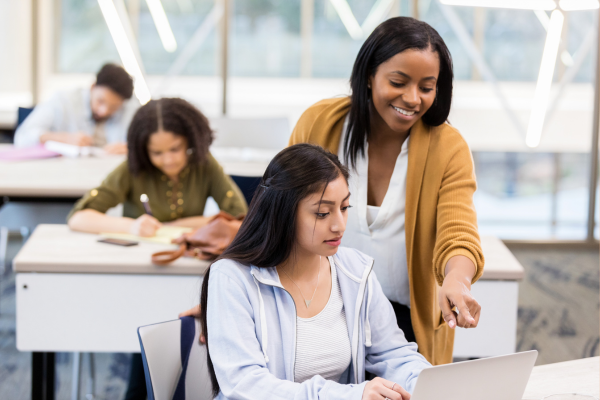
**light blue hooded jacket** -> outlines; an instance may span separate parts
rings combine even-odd
[[[352,357],[351,363],[338,382],[327,380],[318,375],[302,383],[294,383],[294,370],[296,350],[296,308],[292,297],[283,287],[275,268],[248,267],[230,260],[220,260],[212,265],[209,278],[207,317],[209,352],[221,390],[216,399],[329,399],[360,400],[364,391],[366,371],[398,384],[412,393],[420,371],[431,366],[417,351],[417,344],[407,342],[402,331],[398,328],[393,308],[385,296],[373,271],[373,259],[354,249],[340,247],[338,253],[328,259],[336,268],[345,310]]]

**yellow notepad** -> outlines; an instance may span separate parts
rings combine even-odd
[[[125,240],[146,242],[164,244],[171,244],[172,240],[178,238],[183,234],[192,231],[192,228],[169,226],[163,226],[157,230],[155,236],[149,237],[143,237],[135,235],[123,233],[100,233],[100,236],[105,238],[120,239]]]

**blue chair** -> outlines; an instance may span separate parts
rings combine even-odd
[[[199,343],[200,323],[194,317],[184,317],[180,319],[141,327],[138,331],[147,389],[148,400],[212,400],[212,386],[207,363],[207,348]]]
[[[31,108],[19,107],[18,110],[18,114],[17,123],[15,129],[15,130],[20,126],[33,110],[35,108]]]
[[[240,189],[245,198],[248,205],[249,205],[256,190],[262,178],[260,177],[250,177],[230,175],[232,179]]]

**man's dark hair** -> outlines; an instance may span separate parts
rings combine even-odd
[[[130,99],[132,97],[134,85],[132,77],[122,67],[115,64],[109,64],[104,65],[97,74],[95,85],[107,87],[116,93],[121,97],[126,100]]]
[[[159,131],[167,131],[187,139],[189,155],[188,163],[192,165],[204,162],[207,158],[209,147],[213,139],[212,131],[208,120],[198,109],[188,102],[179,98],[164,98],[156,100],[152,100],[138,109],[133,118],[128,130],[127,140],[128,148],[128,163],[130,172],[134,175],[158,170],[151,162],[148,153],[147,147],[150,136]]]

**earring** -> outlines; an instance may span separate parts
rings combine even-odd
[[[192,154],[193,153],[193,149],[192,148],[188,148],[186,151],[186,153],[188,156]]]

